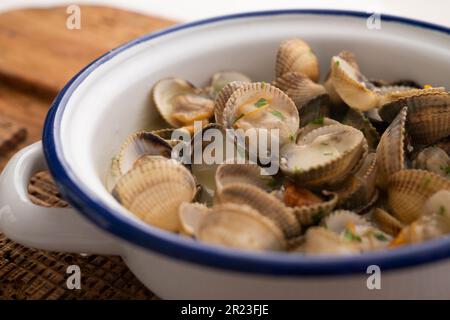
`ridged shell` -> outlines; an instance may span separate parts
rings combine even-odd
[[[121,176],[133,168],[134,163],[141,157],[147,155],[157,155],[165,157],[169,159],[171,158],[172,147],[162,138],[150,132],[144,131],[138,131],[127,138],[121,146],[120,150],[117,156],[118,167]]]
[[[206,121],[213,116],[214,110],[214,102],[203,94],[201,90],[197,88],[187,81],[179,78],[165,78],[157,82],[152,89],[151,96],[154,104],[160,114],[167,123],[176,128],[192,125],[194,121]]]
[[[200,224],[204,217],[209,213],[209,209],[203,204],[199,203],[195,203],[183,202],[179,207],[179,217],[181,225],[181,230],[185,235],[193,236],[198,230]]]
[[[280,129],[280,145],[290,142],[297,132],[300,121],[297,109],[293,101],[283,92],[279,89],[271,85],[264,83],[245,83],[236,90],[227,101],[223,114],[224,125],[228,128],[240,128],[246,130],[251,128]],[[240,125],[245,118],[239,109],[245,105],[251,106],[261,99],[266,99],[270,108],[263,109],[262,107],[250,110],[252,111],[261,112],[270,117],[265,119],[264,125],[255,126],[253,123],[246,121],[244,126]],[[274,110],[270,110],[273,106]]]
[[[381,138],[376,151],[377,157],[378,172],[377,183],[380,188],[385,189],[391,175],[406,168],[405,150],[406,144],[406,127],[407,107],[404,107],[383,134]]]
[[[220,164],[216,171],[215,178],[216,192],[220,193],[225,186],[229,184],[238,183],[242,183],[252,185],[262,189],[262,190],[269,191],[273,189],[272,186],[275,181],[273,177],[269,175],[262,175],[261,170],[262,168],[255,164]]]
[[[172,136],[175,132],[180,132],[180,133],[184,132],[189,133],[189,131],[184,128],[177,128],[179,129],[171,128],[163,128],[165,129],[152,130],[151,133],[156,135],[160,137],[166,141],[169,145],[173,147],[174,146],[181,142],[181,140],[177,139],[173,139]]]
[[[381,230],[391,235],[392,236],[396,236],[401,230],[404,226],[404,224],[400,222],[400,221],[383,209],[381,208],[375,208],[372,213],[372,217],[373,219]]]
[[[342,105],[343,103],[342,99],[341,98],[334,87],[331,75],[332,64],[333,62],[332,60],[330,63],[330,69],[326,77],[324,84],[324,86],[327,91],[331,101],[334,105],[334,106],[337,110],[335,111],[340,111],[341,108],[337,107]],[[338,54],[339,57],[348,62],[351,66],[357,70],[359,70],[359,67],[356,61],[356,57],[352,52],[344,50]]]
[[[288,239],[298,236],[301,232],[301,226],[290,209],[285,206],[282,202],[275,197],[256,187],[251,185],[240,183],[233,183],[225,186],[220,193],[217,193],[216,199],[220,204],[227,203],[233,203],[243,205],[248,205],[276,223],[283,231]]]
[[[330,125],[341,124],[341,123],[333,119],[326,117],[322,117],[324,118],[319,118],[315,119],[307,124],[299,130],[296,141],[296,143],[300,143],[306,135],[313,131],[313,130],[326,126]]]
[[[318,60],[312,50],[306,42],[298,38],[294,38],[282,42],[277,52],[275,69],[276,77],[279,77],[288,72],[299,72],[304,74],[312,80],[317,82],[319,78],[319,65]]]
[[[397,100],[391,103],[383,105],[379,111],[381,117],[386,121],[393,119],[399,110],[405,106],[408,106],[408,132],[415,143],[427,145],[431,144],[450,135],[450,94],[446,92],[429,92],[434,89],[423,90],[424,93]]]
[[[305,237],[305,242],[303,246],[303,251],[307,254],[330,255],[351,255],[356,254],[361,252],[360,248],[353,242],[343,239],[337,234],[333,232],[322,227],[312,227],[307,230]]]
[[[280,168],[284,174],[290,177],[298,183],[314,187],[326,185],[332,185],[343,180],[351,171],[360,160],[364,150],[365,139],[362,132],[352,127],[338,124],[322,127],[312,131],[303,138],[299,145],[292,144],[287,146],[281,150],[282,161],[280,163]],[[309,167],[307,169],[303,168],[295,168],[294,162],[289,163],[289,159],[292,159],[297,156],[306,151],[302,146],[308,146],[315,138],[326,135],[333,135],[340,136],[357,135],[353,144],[349,146],[345,151],[338,156]]]
[[[376,153],[369,153],[364,159],[361,167],[352,175],[335,191],[338,195],[339,201],[337,207],[350,210],[360,213],[363,211],[376,200],[375,196],[377,196],[376,188],[377,166]]]
[[[364,113],[358,110],[349,109],[346,114],[341,124],[349,125],[363,132],[364,135],[368,143],[369,150],[375,150],[380,140],[380,136],[376,129],[373,126],[369,120],[364,114]]]
[[[300,118],[300,127],[304,126],[315,119],[322,118],[328,116],[330,111],[330,103],[328,95],[325,88],[321,85],[314,82],[305,75],[297,72],[289,72],[278,78],[273,83],[273,85],[279,88],[287,94],[294,102],[299,112]]]
[[[221,92],[226,85],[232,82],[240,82],[242,83],[247,82],[251,82],[251,79],[247,76],[240,72],[234,71],[221,71],[214,74],[213,75],[211,80],[211,84],[210,88],[209,93],[212,99],[216,99],[217,95]]]
[[[120,178],[112,192],[113,196],[126,208],[148,224],[170,231],[179,231],[181,227],[178,214],[178,210],[181,203],[185,202],[189,202],[194,198],[196,191],[196,183],[194,178],[189,171],[182,165],[173,160],[161,160],[146,162],[141,165],[136,167]]]
[[[436,192],[442,190],[450,190],[450,180],[449,180],[429,171],[419,170],[403,170],[394,174],[390,177],[387,192],[388,190],[388,201],[389,205],[392,210],[395,217],[404,223],[410,223],[412,222],[421,216],[424,203]]]
[[[445,88],[441,87],[421,88],[415,88],[396,86],[389,87],[385,87],[379,88],[378,92],[380,96],[379,107],[384,110],[392,119],[392,115],[389,113],[395,112],[395,108],[398,111],[401,107],[399,104],[405,99],[427,95],[441,94],[445,92]],[[389,111],[385,108],[393,108]]]
[[[223,113],[226,103],[233,93],[235,91],[241,86],[245,83],[244,82],[238,81],[233,81],[224,86],[221,91],[217,94],[214,104],[214,109],[215,119],[217,123],[223,123]]]
[[[199,240],[207,243],[246,250],[269,251],[280,251],[286,249],[286,242],[283,234],[279,227],[270,219],[262,215],[255,209],[245,205],[238,205],[231,203],[225,204],[213,207],[207,215],[202,220],[198,228],[196,236]]]
[[[435,173],[444,177],[450,178],[450,156],[442,149],[438,147],[429,147],[420,151],[416,157],[413,162],[413,167],[417,169],[427,170]]]
[[[305,227],[317,224],[322,219],[328,215],[336,206],[338,201],[338,197],[336,193],[328,192],[323,190],[323,195],[325,199],[322,203],[292,208],[292,211],[297,218],[302,227]]]
[[[332,59],[331,72],[331,81],[337,93],[346,104],[352,108],[357,110],[366,111],[378,106],[379,102],[379,95],[375,92],[374,87],[361,73],[345,60],[338,56],[334,56]]]

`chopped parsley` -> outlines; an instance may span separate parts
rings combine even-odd
[[[271,188],[275,188],[277,186],[277,182],[274,178],[270,178],[270,180],[268,180],[266,184],[267,184],[267,186]]]
[[[356,241],[360,242],[362,241],[361,237],[358,236],[354,234],[350,231],[346,229],[344,233],[344,238],[350,241]]]
[[[293,170],[295,175],[295,173],[299,173],[303,170],[297,166],[294,166]]]
[[[446,212],[446,208],[444,206],[440,206],[438,212],[439,215],[444,216]]]
[[[265,89],[266,85],[266,82],[264,81],[262,81],[261,84],[262,89]]]
[[[322,154],[328,156],[334,155],[333,154],[332,152],[326,152]]]
[[[289,136],[289,140],[292,142],[294,142],[295,138],[293,134],[292,134],[290,135]]]
[[[267,100],[263,98],[261,98],[254,104],[256,108],[261,108],[263,106],[268,104]]]
[[[324,117],[320,117],[320,118],[315,119],[310,122],[311,124],[322,125],[324,124]]]
[[[339,66],[340,64],[339,60],[338,59],[335,63],[336,66]]]
[[[373,234],[375,238],[381,241],[387,241],[389,240],[383,233],[379,232],[374,232],[374,234]]]
[[[441,166],[440,169],[442,170],[445,175],[450,175],[450,165],[446,165],[448,166]]]
[[[281,119],[282,120],[286,119],[285,118],[283,114],[279,111],[278,110],[274,110],[270,113],[273,113],[271,114]]]

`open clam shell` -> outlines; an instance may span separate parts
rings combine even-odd
[[[339,208],[351,210],[357,213],[359,213],[363,211],[377,199],[376,183],[377,171],[377,162],[375,153],[369,153],[363,160],[361,167],[356,171],[354,175],[349,176],[337,190],[333,191],[337,193],[339,199],[338,204]]]
[[[405,225],[385,210],[381,208],[375,208],[372,213],[372,217],[373,219],[381,230],[391,235],[391,236],[395,236],[401,231],[404,226]]]
[[[161,159],[144,163],[131,170],[119,179],[112,192],[113,196],[126,208],[138,217],[147,223],[165,230],[172,231],[180,231],[180,222],[178,212],[179,206],[184,202],[191,202],[195,195],[196,191],[196,183],[195,179],[185,167],[174,160],[169,160]]]
[[[233,93],[235,91],[246,82],[238,81],[234,81],[225,85],[216,96],[214,104],[214,109],[215,119],[217,123],[222,123],[224,122],[223,117],[223,113],[226,103]]]
[[[403,223],[411,223],[422,215],[422,209],[425,202],[435,193],[441,190],[445,190],[450,191],[450,180],[428,171],[420,170],[401,170],[390,177],[387,190],[388,194],[388,203],[395,217]]]
[[[187,126],[191,126],[196,121],[203,121],[207,122],[214,115],[214,101],[208,97],[199,89],[187,81],[177,78],[167,78],[158,81],[153,87],[151,95],[155,106],[161,115],[167,123],[176,128]]]
[[[293,141],[297,132],[300,121],[297,109],[293,101],[283,92],[279,89],[271,85],[264,83],[246,83],[235,90],[227,102],[223,114],[223,123],[227,128],[240,129],[245,131],[249,129],[264,130],[278,129],[280,134],[276,136],[280,145]]]
[[[195,203],[183,202],[179,207],[179,217],[181,225],[181,232],[187,235],[192,236],[196,234],[199,228],[200,223],[209,212],[210,208],[209,210],[204,204],[199,203]]]
[[[306,42],[298,38],[294,38],[282,42],[277,52],[275,69],[276,77],[279,77],[288,72],[299,72],[304,74],[312,80],[317,82],[319,78],[319,65],[318,60],[311,48]]]
[[[341,124],[349,125],[363,132],[368,144],[370,150],[375,150],[380,140],[380,136],[375,127],[371,123],[369,119],[365,116],[363,112],[349,108]]]
[[[116,158],[117,160],[117,165],[120,175],[127,173],[134,165],[137,160],[144,156],[150,155],[151,156],[161,156],[170,159],[172,148],[169,143],[157,135],[146,131],[138,131],[127,138],[121,146],[120,150]]]
[[[430,171],[435,173],[444,177],[450,178],[450,156],[442,149],[438,147],[427,147],[419,152],[416,157],[413,161],[413,167],[417,169],[421,169]]]
[[[314,225],[319,223],[319,221],[325,217],[333,211],[337,204],[338,198],[337,194],[331,192],[323,191],[323,196],[324,200],[320,203],[302,206],[298,207],[294,207],[292,211],[297,218],[303,228],[304,227]]]
[[[220,92],[221,92],[226,85],[232,82],[244,83],[245,82],[251,82],[250,78],[241,72],[229,70],[230,71],[223,71],[217,72],[212,76],[210,89],[209,92],[211,98],[215,100]]]
[[[404,107],[382,135],[376,151],[377,156],[378,170],[377,184],[380,188],[385,189],[391,175],[406,168],[406,159],[405,155],[406,141],[406,127],[407,107]]]
[[[225,186],[220,193],[216,193],[216,199],[219,204],[228,203],[234,203],[240,205],[248,205],[276,223],[281,228],[288,239],[299,236],[301,232],[301,227],[295,216],[290,209],[285,206],[280,200],[261,189],[252,185],[240,183],[233,183]]]
[[[360,73],[360,71],[353,66],[346,60],[339,56],[333,56],[331,64],[331,80],[335,90],[342,100],[349,106],[354,109],[364,111],[377,107],[379,104],[379,95],[376,91],[374,86]]]
[[[274,80],[273,85],[279,88],[287,94],[294,102],[299,112],[300,118],[300,127],[304,126],[315,119],[322,118],[328,116],[330,111],[330,101],[326,89],[321,85],[314,82],[305,75],[297,72],[289,72]]]
[[[359,161],[364,151],[365,139],[361,131],[349,126],[339,124],[322,127],[312,131],[308,134],[297,144],[290,144],[285,146],[281,151],[281,157],[280,168],[284,174],[290,177],[298,183],[310,186],[315,186],[332,185],[341,181],[347,176]]]
[[[435,92],[428,90],[423,90],[423,92],[409,97],[396,100],[381,107],[379,111],[380,116],[386,121],[390,121],[395,117],[399,110],[405,106],[408,106],[408,131],[415,143],[427,145],[431,144],[450,135],[450,93],[444,92]]]
[[[263,190],[267,191],[271,191],[275,183],[276,183],[275,178],[269,175],[262,175],[261,172],[262,168],[255,164],[220,164],[216,171],[215,178],[216,192],[220,193],[225,186],[231,184],[236,183],[240,183],[249,184],[257,187]]]
[[[246,250],[269,251],[278,251],[285,250],[286,244],[284,235],[280,228],[270,219],[266,217],[250,206],[239,204],[228,203],[212,207],[208,214],[203,218],[198,227],[196,234],[196,238],[206,243]]]
[[[333,119],[326,117],[321,117],[313,120],[301,128],[299,130],[297,135],[296,142],[298,145],[302,141],[304,137],[312,131],[319,128],[326,126],[338,124],[342,124],[341,123]]]

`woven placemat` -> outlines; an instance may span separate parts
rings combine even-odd
[[[58,253],[26,248],[8,239],[0,233],[0,299],[157,299],[155,295],[148,290],[136,279],[123,262],[120,257],[91,255],[85,256],[73,254]],[[47,172],[40,172],[31,179],[29,187],[30,198],[36,204],[46,206],[64,207],[68,205],[62,198],[51,177]],[[69,290],[66,285],[68,275],[66,271],[69,265],[78,265],[81,270],[81,289]]]

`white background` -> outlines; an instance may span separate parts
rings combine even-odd
[[[367,12],[380,12],[413,18],[444,25],[450,27],[450,0],[81,0],[77,1],[55,0],[0,0],[0,11],[21,7],[40,6],[45,6],[61,4],[84,3],[110,5],[136,11],[160,16],[182,21],[189,21],[214,16],[245,11],[296,8],[311,8],[344,9],[355,10]]]

